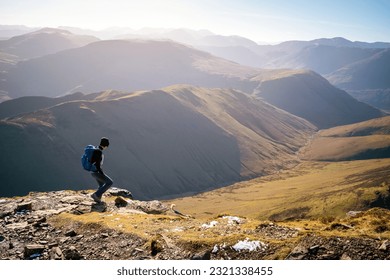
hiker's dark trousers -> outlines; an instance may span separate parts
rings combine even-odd
[[[104,174],[103,174],[96,172],[91,172],[92,176],[95,178],[99,185],[99,187],[97,191],[96,190],[96,195],[101,198],[104,192],[106,192],[113,184],[113,182],[111,178]]]

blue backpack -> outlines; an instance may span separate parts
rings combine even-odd
[[[92,145],[89,145],[85,147],[85,148],[83,156],[81,157],[81,161],[82,165],[85,170],[95,172],[97,171],[96,166],[91,163],[92,156],[95,150],[97,150],[97,148],[96,147]]]

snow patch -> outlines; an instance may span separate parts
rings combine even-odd
[[[221,218],[226,219],[228,220],[228,224],[231,225],[238,224],[242,223],[242,221],[239,217],[231,216],[224,216]]]
[[[201,228],[204,229],[212,228],[213,227],[217,225],[219,223],[216,221],[211,221],[210,223],[202,224]]]
[[[240,241],[233,246],[232,248],[236,251],[247,250],[251,251],[255,251],[258,249],[265,250],[267,247],[268,246],[264,243],[260,241],[249,241],[249,239],[248,238],[243,241]]]

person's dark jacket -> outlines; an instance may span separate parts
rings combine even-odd
[[[92,155],[91,162],[91,163],[95,165],[96,168],[98,173],[104,174],[104,173],[101,167],[101,163],[103,158],[103,154],[101,148],[100,150],[100,146],[99,149],[95,149]]]

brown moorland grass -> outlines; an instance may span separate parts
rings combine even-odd
[[[368,209],[371,203],[379,197],[388,195],[390,179],[389,177],[390,159],[375,159],[370,160],[339,162],[303,162],[291,170],[286,170],[273,175],[257,178],[249,181],[236,183],[230,186],[188,197],[171,200],[166,203],[175,203],[180,211],[198,217],[208,217],[217,215],[221,213],[226,213],[264,220],[269,219],[278,221],[308,218],[315,219],[322,217],[344,217],[346,212],[353,210],[361,210]]]

